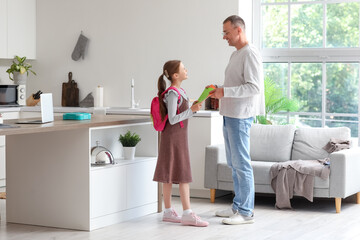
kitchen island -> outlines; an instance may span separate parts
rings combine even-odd
[[[15,125],[15,120],[8,120],[3,123],[17,126],[14,128],[0,129],[0,135],[6,135],[6,189],[7,193],[6,214],[7,222],[83,230],[89,231],[133,218],[156,212],[158,208],[158,196],[157,183],[152,181],[157,155],[157,134],[152,128],[150,117],[138,116],[96,116],[89,120],[80,121],[68,120],[62,120],[62,117],[55,117],[55,122],[44,124]],[[142,140],[137,146],[135,160],[130,160],[123,159],[122,148],[118,140],[119,134],[123,134],[128,130],[135,131],[141,136]],[[97,141],[113,153],[116,165],[91,166],[91,148],[95,146]]]
[[[189,146],[191,165],[193,176],[193,181],[190,185],[190,193],[191,197],[210,198],[209,189],[204,189],[204,182],[205,150],[206,146],[210,145],[223,143],[222,127],[223,119],[218,111],[210,110],[199,110],[189,121]],[[106,115],[125,116],[137,116],[150,117],[150,108],[138,108],[134,109],[126,107],[104,107],[103,111]],[[39,115],[40,107],[35,107],[4,108],[0,108],[0,113],[1,111],[6,118],[9,114],[13,118],[19,118],[38,117]],[[59,116],[67,112],[83,112],[94,113],[96,109],[92,108],[66,107],[54,107],[54,113]],[[178,189],[175,184],[173,194],[179,195]]]

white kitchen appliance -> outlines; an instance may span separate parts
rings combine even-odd
[[[14,107],[12,106],[26,105],[26,85],[0,85],[0,105],[6,107],[4,106]]]

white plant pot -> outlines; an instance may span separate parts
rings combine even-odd
[[[26,72],[22,74],[19,72],[13,72],[13,77],[15,86],[16,85],[26,85],[27,75],[27,73]]]
[[[130,160],[134,159],[135,155],[135,151],[136,147],[123,147],[124,159]]]

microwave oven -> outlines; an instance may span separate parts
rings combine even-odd
[[[26,86],[24,85],[0,85],[0,106],[4,107],[7,106],[19,106],[26,105]]]

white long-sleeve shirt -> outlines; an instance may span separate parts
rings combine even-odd
[[[225,71],[225,78],[223,87],[224,89],[224,97],[220,99],[220,114],[224,116],[236,118],[247,118],[265,114],[264,80],[263,75],[262,59],[259,52],[251,43],[232,53],[227,67]]]
[[[168,119],[170,124],[173,125],[187,119],[192,117],[194,114],[190,108],[178,114],[177,115],[177,110],[178,106],[180,107],[182,103],[184,98],[188,100],[189,102],[189,100],[186,94],[182,89],[178,89],[179,91],[183,98],[180,97],[180,102],[178,105],[178,93],[174,90],[170,90],[166,93],[165,94],[163,100],[165,103],[167,107],[168,111]]]

